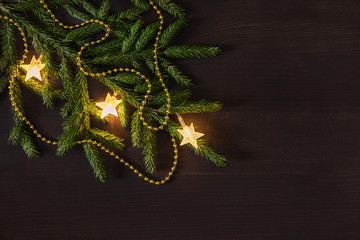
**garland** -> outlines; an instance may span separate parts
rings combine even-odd
[[[44,33],[35,33],[34,25],[18,15],[15,11],[25,11],[32,4],[37,5],[36,1],[30,0],[24,3],[12,4],[10,8],[0,4],[0,9],[10,14],[13,18],[1,15],[0,18],[16,26],[24,41],[24,54],[18,63],[9,52],[14,53],[14,44],[7,40],[14,36],[9,26],[2,42],[4,56],[11,56],[11,61],[0,63],[0,69],[10,69],[9,78],[2,81],[2,86],[8,82],[10,98],[15,115],[16,124],[9,139],[14,143],[20,140],[26,153],[31,157],[36,156],[38,151],[29,131],[46,143],[57,145],[59,155],[63,155],[73,146],[81,144],[97,178],[101,181],[105,181],[106,177],[99,150],[102,150],[130,168],[136,174],[147,182],[158,185],[167,183],[177,167],[178,153],[176,139],[182,139],[181,145],[187,145],[211,160],[218,166],[225,166],[226,159],[207,146],[203,140],[197,140],[205,134],[196,132],[193,125],[187,126],[179,113],[196,112],[217,111],[221,106],[218,102],[213,103],[203,100],[199,102],[188,101],[189,92],[185,90],[169,92],[165,79],[169,77],[162,74],[161,68],[165,69],[171,77],[188,87],[190,79],[161,55],[192,56],[210,56],[218,52],[218,48],[199,46],[176,46],[169,53],[169,43],[185,22],[181,7],[170,1],[157,1],[159,5],[174,16],[180,16],[180,19],[164,30],[164,17],[161,10],[154,2],[134,1],[137,8],[123,12],[115,16],[109,14],[110,1],[105,0],[99,11],[90,1],[81,1],[89,12],[112,23],[108,24],[103,20],[86,17],[74,7],[79,1],[69,1],[63,5],[71,14],[87,19],[77,25],[66,25],[58,19],[44,0],[40,0],[41,5],[51,19],[64,29],[73,30],[65,37],[72,37],[81,47],[74,59],[73,49],[68,49],[66,45],[60,44],[58,39]],[[155,180],[147,177],[113,151],[108,146],[121,151],[124,146],[120,138],[106,131],[90,127],[90,116],[106,122],[111,114],[119,117],[123,126],[127,126],[128,117],[127,104],[137,108],[132,118],[131,126],[133,145],[142,148],[147,172],[155,173],[156,141],[156,132],[164,129],[169,132],[174,150],[173,166],[167,177],[162,180]],[[26,117],[21,96],[20,82],[43,97],[48,106],[53,106],[52,98],[56,97],[69,100],[61,111],[65,119],[64,132],[56,141],[44,137]],[[107,48],[112,48],[112,44],[121,44],[125,61],[132,63],[133,67],[118,67],[105,71],[91,65],[83,56],[92,52],[99,53]],[[87,87],[87,76],[96,79],[114,92],[113,97],[109,92],[104,102],[95,104],[90,98]],[[46,80],[55,69],[51,53],[62,53],[58,77],[63,81],[64,91],[52,89],[50,80],[43,85],[31,79],[43,80],[40,73],[45,67],[44,75]],[[137,58],[125,59],[130,55],[131,47],[135,44],[136,54],[146,52],[148,57],[152,51],[153,62],[144,57],[148,67],[158,78],[152,81]],[[141,30],[143,23],[141,19],[133,20],[133,15],[149,10],[149,5],[157,14],[160,21]],[[42,52],[41,59],[32,58],[30,64],[24,64],[29,52],[25,32],[21,24],[31,33],[35,48]],[[86,41],[78,37],[89,31],[92,36],[101,29],[105,30],[105,35],[98,40]],[[114,29],[114,34],[119,36],[118,39],[105,41],[111,36],[113,22],[127,24],[128,32],[123,29]],[[105,65],[122,63],[114,52],[108,51],[105,55],[107,60]],[[52,38],[55,42],[46,47],[40,45],[41,38]],[[77,63],[78,68],[74,83],[71,68],[71,62]],[[181,127],[169,119],[172,112],[178,116]],[[131,82],[138,89],[139,94],[126,87]],[[155,42],[151,51],[145,48],[154,37]],[[153,90],[159,91],[160,87],[164,93],[151,94]],[[23,80],[21,68],[27,73]],[[160,107],[154,110],[152,106],[160,103]],[[101,60],[95,56],[94,60],[101,64]],[[48,28],[57,28],[49,23]],[[154,126],[155,121],[161,125]],[[116,99],[119,94],[122,99]]]

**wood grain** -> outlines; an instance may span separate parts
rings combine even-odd
[[[190,150],[181,147],[179,169],[171,183],[161,187],[145,184],[118,163],[109,158],[105,160],[110,180],[103,185],[96,181],[80,148],[75,149],[63,158],[55,157],[53,147],[40,144],[44,154],[38,159],[27,159],[20,146],[7,145],[7,138],[13,122],[6,93],[0,97],[1,120],[0,129],[0,239],[227,239],[264,239],[268,240],[295,239],[360,239],[360,233],[360,38],[360,2],[355,0],[317,0],[311,1],[289,0],[196,0],[177,0],[188,10],[190,25],[179,38],[178,42],[211,44],[221,46],[224,52],[217,58],[204,60],[192,59],[178,62],[195,81],[193,97],[224,101],[224,110],[218,113],[184,116],[188,122],[193,121],[199,131],[206,133],[205,139],[229,159],[228,167],[219,169],[203,158],[194,156]],[[44,131],[54,137],[61,132],[61,122],[57,113],[40,108],[41,101],[28,92],[25,98],[30,118]],[[169,166],[171,149],[164,137],[158,161],[160,168],[158,175],[164,174]],[[141,165],[140,153],[129,148],[124,155],[131,161]],[[107,127],[128,139],[128,130],[112,125]],[[115,11],[125,7],[117,1]],[[93,86],[93,94],[98,94]]]

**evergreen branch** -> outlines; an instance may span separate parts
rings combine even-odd
[[[133,106],[138,107],[140,104],[140,96],[136,96],[134,93],[129,90],[127,91],[120,87],[116,84],[107,78],[105,77],[96,77],[97,80],[105,86],[112,90],[113,91],[119,94],[122,98]]]
[[[99,11],[95,5],[90,1],[86,0],[82,0],[83,6],[87,11],[88,12],[94,17],[97,18],[98,16]]]
[[[64,2],[62,5],[68,12],[70,15],[74,17],[82,20],[85,21],[89,19],[92,19],[92,16],[90,14],[86,13],[83,12],[77,9],[71,4],[67,2]]]
[[[46,49],[51,52],[52,51],[56,51],[59,55],[63,55],[64,54],[71,58],[74,62],[77,56],[77,52],[71,47],[58,39],[54,34],[47,31],[43,28],[36,25],[33,21],[29,20],[18,14],[12,14],[11,16],[32,38],[40,43],[43,49]]]
[[[91,60],[94,56],[105,55],[115,55],[122,49],[122,45],[123,39],[117,38],[101,44],[90,47],[92,48],[87,48],[85,52],[83,54],[84,57],[91,58]]]
[[[166,57],[173,58],[189,58],[193,57],[198,58],[206,58],[213,57],[220,53],[220,49],[217,47],[208,46],[188,45],[180,45],[178,46],[171,46],[166,48],[163,52],[163,53]]]
[[[143,126],[141,121],[140,120],[139,114],[136,110],[133,114],[132,118],[131,127],[132,143],[133,147],[140,147],[142,143],[141,142],[143,130]]]
[[[40,3],[38,0],[28,0],[23,2],[13,3],[9,4],[9,9],[13,11],[22,11],[20,12],[32,11],[37,8],[41,8]]]
[[[102,65],[100,66],[109,65],[115,65],[127,63],[131,63],[134,61],[138,60],[142,60],[146,57],[151,57],[153,52],[149,49],[141,52],[133,52],[125,53],[119,52],[115,54],[117,55],[111,54],[114,56],[107,56],[103,55],[103,56],[94,57],[91,61],[91,65]],[[85,61],[90,62],[89,60],[85,60]]]
[[[179,104],[173,104],[171,108],[170,109],[171,113],[185,114],[186,113],[202,113],[209,112],[218,111],[222,108],[222,104],[219,102],[214,102],[206,100],[201,100],[199,101],[185,101]],[[165,104],[158,110],[162,113],[164,113],[166,109],[166,108]]]
[[[142,19],[138,19],[135,24],[134,24],[130,30],[129,36],[125,39],[124,40],[122,45],[122,49],[123,53],[127,53],[134,45],[139,36],[141,28],[142,27],[144,23]]]
[[[97,17],[101,19],[105,17],[108,13],[110,9],[111,5],[111,0],[104,0],[98,12],[97,13]]]
[[[124,148],[123,139],[120,138],[115,135],[103,130],[97,128],[93,128],[91,129],[90,130],[90,134],[91,133],[93,137],[100,141],[103,145],[106,145],[111,146],[117,149],[121,150]]]
[[[219,154],[213,149],[206,144],[205,140],[201,139],[199,139],[197,140],[198,148],[199,149],[197,149],[190,144],[187,144],[188,146],[194,150],[197,155],[201,155],[215,163],[216,166],[218,167],[222,167],[226,166],[227,162],[227,161],[226,157]]]
[[[214,150],[206,144],[205,140],[201,139],[198,139],[197,142],[198,146],[198,150],[190,144],[187,144],[187,146],[194,150],[197,155],[200,155],[215,163],[216,167],[221,167],[226,166],[227,160],[225,157],[219,154]],[[181,134],[176,130],[178,129],[182,129],[180,125],[175,123],[172,121],[168,121],[168,123],[165,127],[165,128],[169,133],[173,135],[179,140],[183,139],[182,138]]]
[[[36,157],[39,155],[39,151],[34,140],[31,135],[31,133],[27,128],[27,126],[20,117],[15,111],[13,106],[12,105],[12,109],[14,113],[15,125],[10,134],[9,141],[10,143],[15,144],[16,144],[19,140],[22,145],[23,149],[27,155],[31,158]],[[16,106],[20,109],[18,110],[24,114],[24,104],[22,99],[22,95],[20,87],[20,85],[15,81],[13,84],[14,102],[15,100]]]
[[[162,66],[166,71],[178,84],[189,87],[190,86],[192,85],[191,79],[182,72],[177,66],[173,65],[170,61],[163,58],[161,58],[160,61]]]
[[[104,31],[104,28],[100,25],[95,23],[91,23],[71,31],[67,34],[66,39],[75,41],[80,41],[85,39],[90,38],[99,33]]]
[[[177,103],[182,102],[186,100],[191,97],[191,91],[188,89],[183,89],[185,90],[171,91],[170,92],[171,100],[173,103]],[[162,93],[156,95],[152,95],[149,99],[149,104],[160,105],[167,104],[167,100],[166,93],[162,92]]]
[[[176,17],[183,17],[185,16],[184,9],[182,8],[171,0],[155,0],[158,4],[159,6],[172,15]]]
[[[159,42],[159,46],[162,48],[166,47],[179,33],[183,28],[187,26],[188,22],[185,18],[180,18],[180,19],[171,24],[168,28],[166,28],[160,38]]]
[[[138,19],[142,17],[140,15],[143,11],[143,10],[136,8],[132,9],[128,9],[119,13],[116,14],[111,17],[109,17],[107,21],[111,21],[119,23],[120,22],[127,19],[128,20],[133,21]]]
[[[129,114],[127,106],[125,101],[121,101],[119,105],[117,107],[118,114],[120,119],[120,121],[123,127],[127,127],[129,122]]]
[[[153,174],[156,170],[156,166],[155,162],[157,153],[156,148],[156,132],[147,128],[146,128],[143,133],[143,138],[142,136],[143,144],[143,149],[142,154],[144,155],[144,159],[145,167],[147,172]]]
[[[16,60],[16,45],[15,47],[16,41],[15,34],[13,26],[8,22],[6,20],[4,23],[5,31],[1,41],[2,47],[2,51],[4,59],[4,65],[2,69],[8,68],[10,66],[14,64],[15,64]]]
[[[22,127],[22,131],[20,139],[23,149],[28,156],[29,158],[33,158],[38,157],[40,153],[36,144],[34,140],[31,135],[31,132],[27,129],[24,127]]]
[[[79,132],[77,131],[71,131],[76,128],[75,127],[73,128],[69,128],[69,129],[64,131],[58,138],[57,142],[58,142],[57,148],[56,155],[60,156],[64,156],[70,149],[77,145],[77,141],[79,137]]]
[[[150,9],[151,7],[151,6],[148,1],[144,0],[131,0],[134,4],[137,7],[145,11]]]
[[[98,148],[94,145],[89,143],[84,143],[83,146],[84,151],[87,158],[93,170],[96,177],[97,178],[102,182],[105,182],[106,180],[106,174]]]
[[[155,36],[159,27],[159,23],[155,23],[148,26],[144,29],[142,31],[139,38],[138,39],[135,46],[136,51],[142,51],[149,43]]]
[[[138,75],[132,73],[124,72],[120,72],[122,73],[118,73],[116,76],[112,76],[111,78],[115,83],[120,84],[138,84],[142,82],[143,81],[141,77]]]
[[[59,77],[61,78],[66,96],[68,97],[68,101],[72,100],[74,97],[74,83],[73,78],[74,78],[68,58],[67,59],[64,55],[61,60],[60,67],[58,74]]]
[[[16,123],[14,127],[11,129],[9,138],[8,142],[12,144],[12,145],[16,145],[20,139],[23,133],[24,129],[24,125],[21,121],[17,123]]]

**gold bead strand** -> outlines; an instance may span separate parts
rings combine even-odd
[[[106,33],[104,37],[99,40],[90,42],[81,47],[77,57],[77,64],[82,72],[83,71],[85,75],[93,77],[98,77],[105,76],[114,72],[125,72],[123,71],[135,73],[141,76],[145,80],[148,85],[148,90],[146,94],[139,110],[139,114],[144,126],[145,126],[151,130],[156,130],[154,131],[162,130],[167,123],[169,117],[171,105],[170,106],[171,101],[170,94],[165,84],[159,67],[158,60],[158,43],[160,39],[162,32],[164,21],[161,12],[152,0],[150,3],[159,16],[160,23],[159,30],[157,34],[156,41],[154,45],[154,53],[155,65],[156,71],[167,98],[167,108],[164,122],[158,127],[153,127],[148,124],[143,116],[143,111],[144,107],[147,103],[151,90],[152,84],[151,86],[150,80],[135,69],[125,68],[115,68],[111,70],[106,71],[97,73],[92,73],[91,70],[85,70],[83,66],[83,62],[81,61],[81,57],[84,50],[88,47],[95,44],[100,43],[105,40],[109,35],[111,30],[109,26],[103,22],[99,20],[95,19],[91,19],[76,25],[72,26],[66,25],[59,21],[56,17],[48,7],[44,0],[40,0],[44,7],[54,20],[56,22],[62,27],[67,29],[71,29],[79,27],[89,23],[95,22],[102,25],[106,28]]]
[[[40,0],[44,7],[54,20],[56,22],[63,28],[70,29],[77,28],[89,23],[95,22],[105,27],[106,29],[106,35],[99,40],[90,42],[81,47],[77,57],[77,64],[82,72],[87,76],[96,77],[105,76],[109,74],[115,73],[119,71],[122,72],[131,72],[136,74],[143,78],[148,85],[148,90],[145,96],[141,106],[139,108],[139,112],[140,118],[145,126],[153,130],[157,131],[163,129],[167,122],[169,118],[171,103],[170,94],[166,86],[158,65],[158,43],[162,32],[164,21],[160,11],[152,0],[150,3],[154,9],[159,15],[160,23],[159,29],[154,46],[154,50],[155,68],[158,76],[167,98],[167,107],[165,119],[163,123],[158,127],[153,127],[148,124],[145,120],[143,116],[143,109],[146,104],[150,94],[152,86],[149,78],[148,78],[140,72],[135,69],[127,68],[115,68],[111,70],[106,71],[97,73],[92,73],[91,70],[85,70],[82,64],[81,57],[84,50],[88,47],[95,44],[100,43],[105,40],[109,35],[111,31],[110,26],[101,21],[96,19],[91,19],[76,25],[72,26],[66,25],[59,21],[49,8],[47,4],[45,4],[44,0]],[[164,180],[158,181],[153,180],[146,177],[136,169],[129,163],[113,152],[108,149],[100,143],[92,140],[87,139],[78,141],[77,144],[90,143],[95,145],[101,148],[105,152],[109,154],[123,163],[136,173],[141,178],[150,183],[158,185],[166,183],[170,178],[173,174],[177,165],[178,153],[177,147],[174,136],[172,136],[172,140],[174,149],[174,159],[173,166],[167,177]]]
[[[35,127],[20,110],[15,100],[14,92],[13,88],[14,88],[15,79],[18,75],[19,70],[17,66],[14,70],[11,76],[9,83],[9,93],[11,104],[13,107],[16,113],[20,118],[22,121],[28,125],[35,135],[43,141],[50,144],[56,145],[57,143],[54,141],[48,139],[41,135],[35,128]],[[27,40],[25,34],[23,30],[13,19],[6,16],[0,15],[0,19],[3,19],[11,23],[16,26],[20,33],[22,37],[22,39],[24,43],[24,53],[19,63],[20,65],[24,63],[28,51],[28,47]]]
[[[158,8],[154,3],[153,1],[148,2],[150,3],[159,16],[160,24],[156,39],[154,46],[154,57],[155,69],[165,93],[167,98],[167,106],[165,118],[164,122],[158,127],[153,127],[148,124],[145,120],[143,116],[143,112],[142,112],[151,92],[151,86],[150,82],[147,81],[148,85],[148,90],[146,95],[139,110],[140,119],[142,120],[144,126],[151,130],[158,131],[158,130],[162,130],[167,123],[169,117],[171,105],[171,101],[170,94],[167,88],[161,73],[160,71],[158,59],[158,45],[163,28],[164,23],[163,16]]]
[[[106,40],[106,39],[110,34],[111,29],[110,29],[109,25],[97,19],[90,19],[75,25],[66,25],[59,20],[52,12],[47,5],[44,0],[40,0],[40,2],[50,15],[52,19],[56,22],[62,27],[66,29],[71,29],[78,28],[90,23],[97,23],[105,27],[106,31],[105,35],[100,39],[95,41],[90,42],[83,45],[78,53],[77,60],[77,64],[82,72],[84,72],[85,75],[89,75],[93,77],[98,76],[104,76],[108,73],[112,73],[112,70],[106,71],[108,72],[98,73],[91,73],[91,71],[85,71],[85,70],[82,64],[81,57],[84,50],[88,47],[92,45],[98,44]]]
[[[78,141],[77,140],[77,144],[81,144],[88,143],[95,145],[108,154],[118,160],[134,172],[137,176],[141,178],[145,181],[152,184],[159,185],[165,184],[165,183],[169,181],[171,177],[174,173],[176,169],[178,162],[178,154],[177,145],[175,139],[173,135],[172,136],[171,134],[174,151],[174,158],[173,165],[167,176],[162,180],[155,180],[145,176],[137,169],[135,167],[115,153],[100,143],[96,141],[90,139],[86,139]]]

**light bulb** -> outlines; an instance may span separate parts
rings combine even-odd
[[[38,79],[38,80],[42,81],[42,78],[40,72],[45,66],[45,64],[41,63],[41,55],[37,60],[33,55],[32,58],[30,64],[25,64],[19,65],[27,72],[26,74],[25,81],[26,81],[33,77]]]
[[[191,126],[187,126],[182,118],[178,113],[177,116],[181,125],[182,125],[182,130],[178,129],[178,131],[183,137],[182,141],[180,144],[181,146],[186,144],[189,143],[193,145],[196,149],[198,148],[197,139],[205,135],[203,133],[195,132],[194,127],[192,122],[190,125]]]
[[[107,116],[109,114],[111,114],[115,116],[119,116],[118,115],[116,108],[121,102],[123,100],[117,100],[117,97],[116,99],[117,94],[115,93],[112,97],[109,92],[106,97],[105,102],[97,103],[96,105],[102,109],[102,113],[101,118],[103,118]]]

